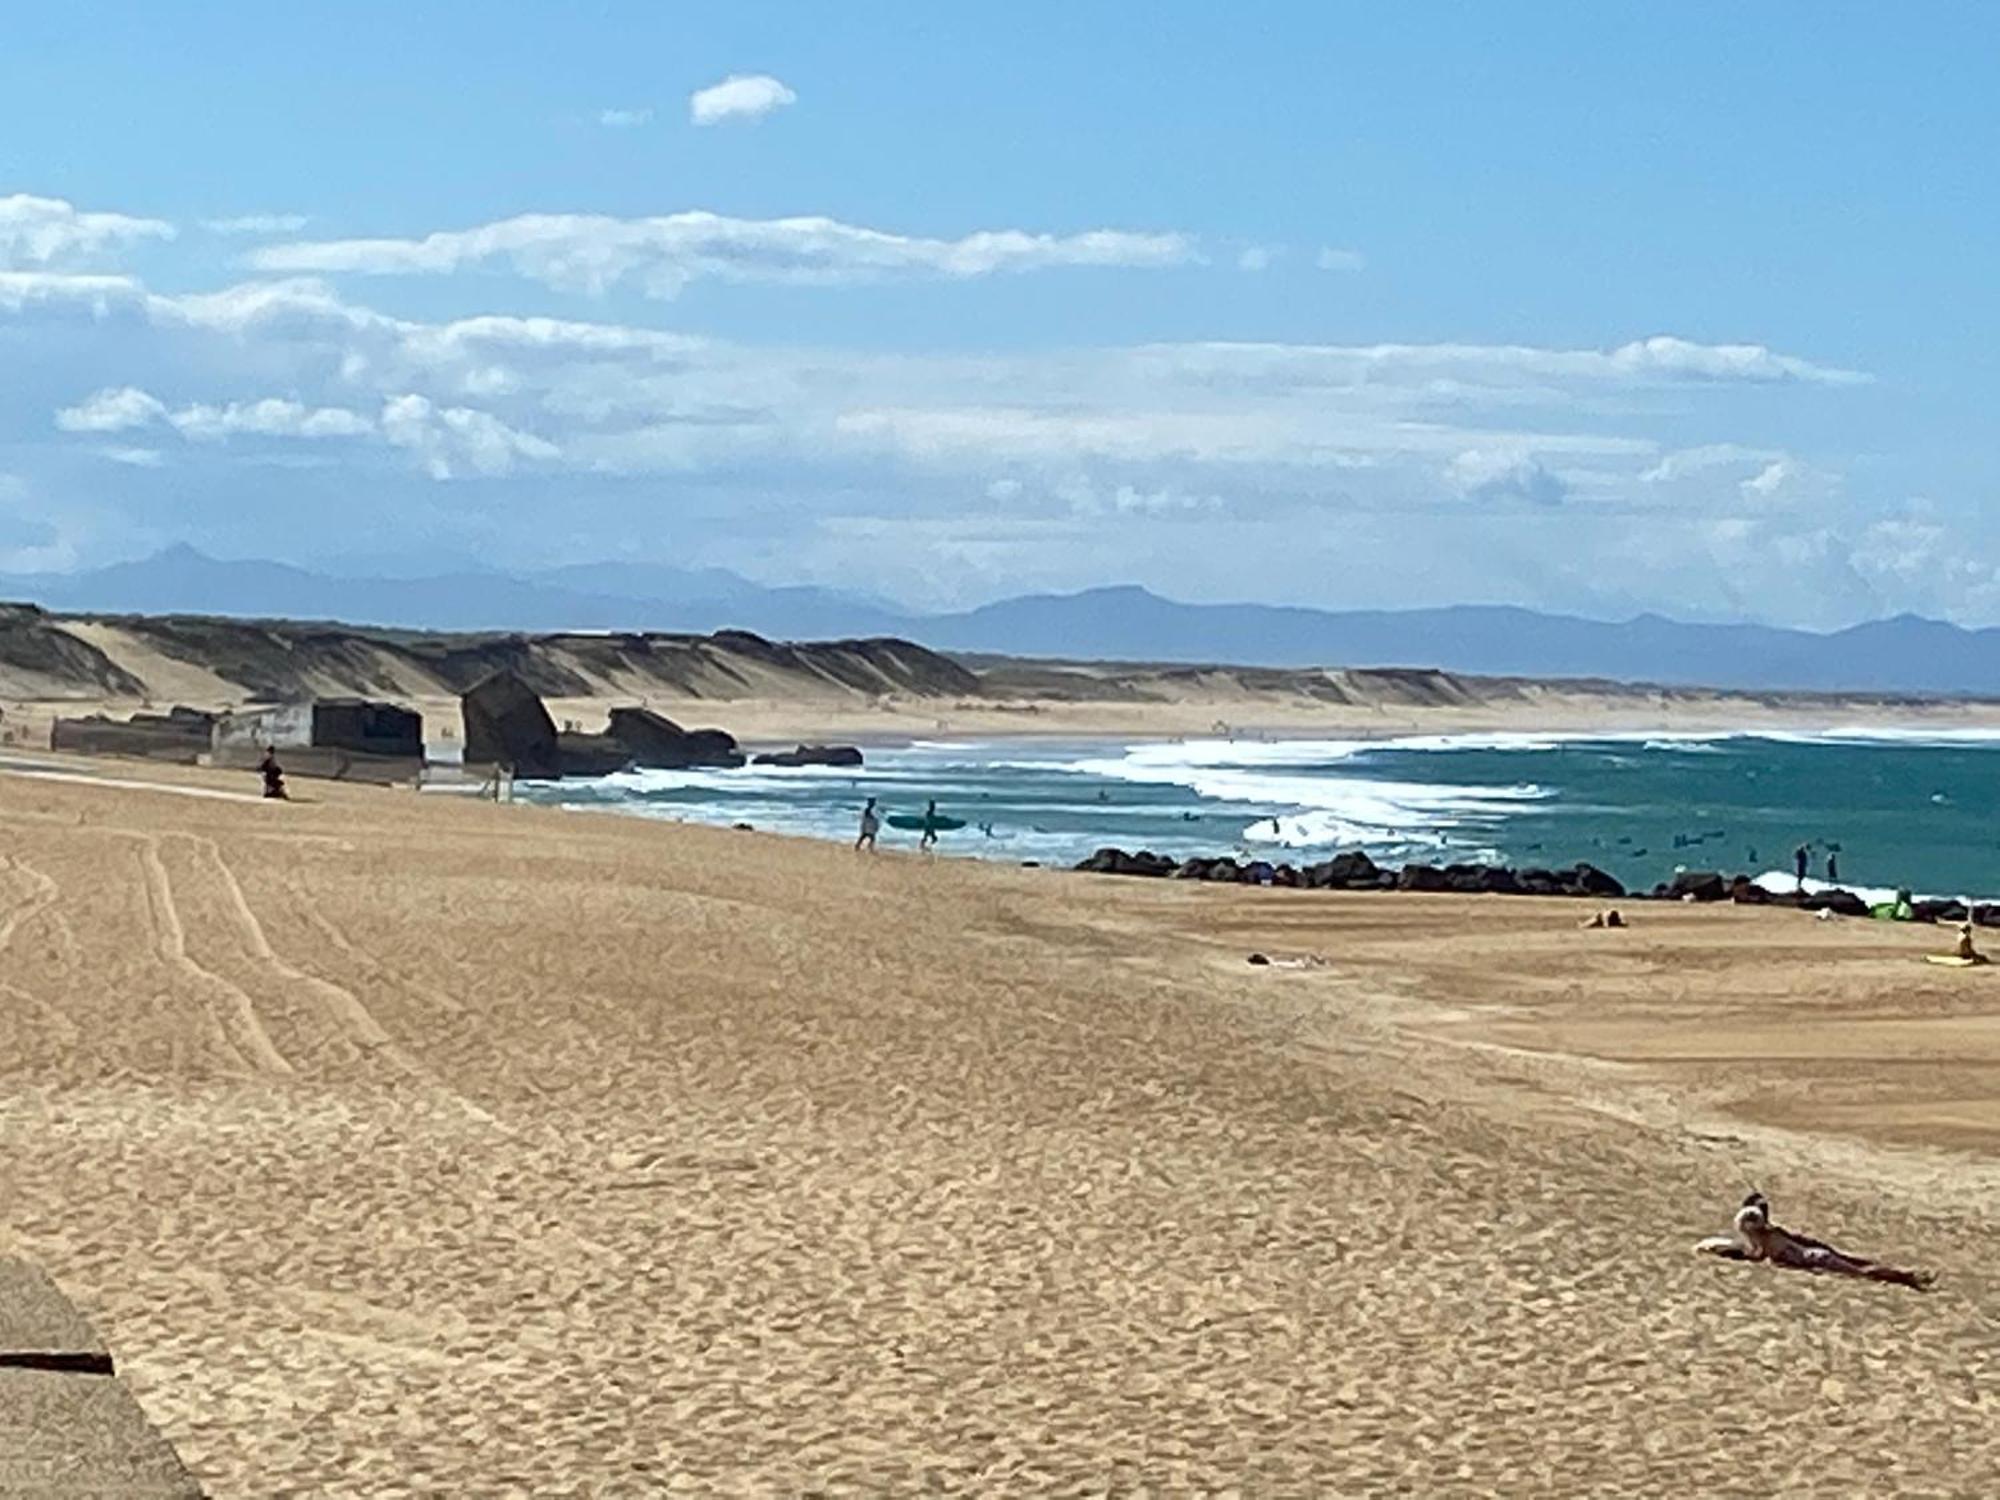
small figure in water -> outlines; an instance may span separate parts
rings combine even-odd
[[[1837,852],[1830,851],[1827,856],[1826,868],[1827,872],[1826,878],[1830,884],[1838,884]]]
[[[267,746],[259,766],[259,770],[263,780],[263,796],[268,799],[288,800],[288,794],[285,787],[283,773],[275,755],[275,747]]]
[[[1798,888],[1802,890],[1807,873],[1809,858],[1808,849],[1804,844],[1795,849],[1794,858],[1795,870]]]
[[[930,800],[927,805],[924,815],[919,847],[919,851],[929,851],[935,848],[938,840],[937,814],[937,804],[935,800]]]
[[[1770,1220],[1768,1200],[1759,1192],[1749,1193],[1733,1219],[1734,1235],[1709,1237],[1696,1244],[1697,1251],[1741,1261],[1764,1261],[1782,1268],[1848,1276],[1904,1286],[1920,1291],[1928,1289],[1935,1277],[1928,1273],[1899,1268],[1843,1253],[1823,1242],[1785,1230]]]
[[[880,818],[876,810],[877,798],[869,797],[860,815],[859,833],[854,847],[857,852],[865,848],[872,853],[876,850],[880,824]]]

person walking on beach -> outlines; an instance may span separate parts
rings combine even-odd
[[[920,852],[933,851],[938,841],[938,819],[937,804],[935,800],[930,800],[927,805],[923,818],[919,847]]]
[[[856,852],[865,848],[871,853],[876,851],[881,818],[876,810],[877,798],[869,797],[860,815],[859,833],[855,845]]]
[[[1795,851],[1794,856],[1795,870],[1798,889],[1802,891],[1807,874],[1809,858],[1808,847],[1802,844]]]
[[[1733,1219],[1734,1235],[1710,1237],[1696,1243],[1697,1251],[1735,1260],[1767,1262],[1782,1268],[1848,1276],[1899,1285],[1920,1291],[1927,1290],[1935,1278],[1928,1273],[1899,1268],[1842,1252],[1821,1241],[1785,1230],[1770,1220],[1768,1199],[1760,1192],[1749,1193]]]

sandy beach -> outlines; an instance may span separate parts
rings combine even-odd
[[[0,1248],[42,1264],[101,1327],[143,1405],[213,1495],[1107,1493],[1373,1494],[1988,1494],[2000,1459],[1992,1246],[2000,1221],[2000,969],[1948,972],[1917,961],[1949,934],[1776,911],[1635,906],[1628,932],[1579,932],[1577,904],[1207,888],[881,855],[768,836],[301,781],[291,805],[254,801],[251,776],[77,762],[64,780],[0,773]],[[1941,1274],[1928,1296],[1692,1256],[1754,1184],[1788,1225]]]

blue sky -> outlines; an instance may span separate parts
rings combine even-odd
[[[1374,606],[1468,601],[1830,625],[1899,610],[2000,623],[2000,521],[1992,514],[1999,130],[1986,86],[2000,25],[1978,6],[1134,5],[350,4],[332,7],[74,4],[11,17],[0,65],[0,572],[92,566],[186,540],[220,555],[416,568],[628,558],[728,566],[765,581],[837,583],[927,606],[1132,580],[1181,597]]]

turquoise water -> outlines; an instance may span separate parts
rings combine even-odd
[[[748,768],[733,771],[624,773],[596,780],[520,786],[525,799],[851,840],[862,799],[875,795],[887,812],[919,812],[930,797],[971,826],[945,837],[944,852],[1017,861],[1072,862],[1106,843],[1178,855],[1233,852],[1298,862],[1357,846],[1381,861],[1474,859],[1551,867],[1587,859],[1636,887],[1668,878],[1677,867],[1790,875],[1793,849],[1809,842],[1815,878],[1836,852],[1841,882],[1853,889],[1908,887],[1941,894],[2000,895],[2000,735],[1925,736],[1853,731],[1820,735],[1467,735],[1348,740],[1118,742],[1030,740],[936,743],[870,749],[863,770]],[[916,835],[884,830],[883,845],[914,844]]]

